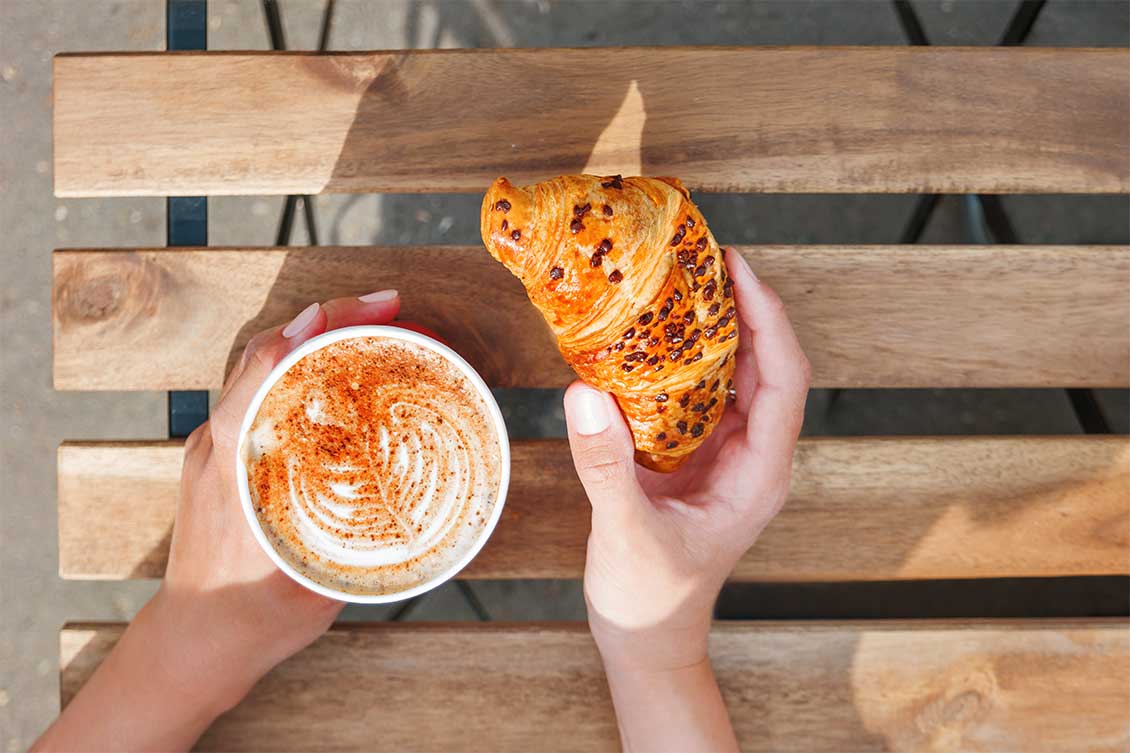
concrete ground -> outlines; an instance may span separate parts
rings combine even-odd
[[[0,228],[2,241],[0,449],[0,751],[25,749],[57,711],[57,630],[67,619],[129,620],[155,587],[147,582],[64,582],[57,577],[54,452],[61,439],[164,438],[166,397],[161,393],[62,393],[51,390],[50,251],[58,247],[159,245],[164,242],[164,203],[157,199],[55,200],[51,186],[51,57],[60,51],[164,49],[164,3],[160,0],[0,0]],[[330,49],[647,44],[901,44],[905,41],[890,4],[881,1],[787,2],[591,2],[536,0],[339,0]],[[826,393],[813,394],[806,431],[811,434],[1073,433],[1079,430],[1063,392],[1053,390],[845,391],[833,405]],[[914,200],[905,196],[740,196],[699,196],[717,234],[731,243],[895,242]],[[472,196],[317,196],[316,210],[325,243],[478,243],[478,200]],[[1004,199],[1023,243],[1130,243],[1130,211],[1125,197],[1022,196]],[[1130,7],[1125,0],[1050,0],[1032,32],[1028,45],[1125,46],[1130,42]],[[913,0],[934,44],[990,44],[1001,34],[1017,3],[1012,0]],[[578,619],[584,612],[577,582],[474,583],[473,591],[496,619]],[[272,245],[283,199],[278,197],[213,198],[209,207],[211,243]],[[268,37],[257,0],[210,0],[208,45],[214,49],[267,49]],[[533,396],[499,393],[517,437],[562,433],[558,392],[542,391]],[[320,0],[281,0],[287,42],[296,49],[315,45],[322,4]],[[406,619],[475,619],[465,597],[452,584],[416,605]],[[946,199],[926,232],[923,242],[959,242],[965,238],[958,200]],[[1101,394],[1107,416],[1126,433],[1130,408],[1124,390]],[[343,619],[380,619],[390,610],[350,608]],[[299,222],[293,242],[306,242]]]

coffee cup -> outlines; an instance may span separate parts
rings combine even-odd
[[[254,395],[242,422],[235,457],[240,501],[251,531],[266,554],[285,574],[311,590],[334,599],[358,603],[387,603],[411,598],[435,588],[461,571],[481,550],[501,516],[510,477],[509,442],[503,417],[488,387],[470,365],[451,348],[423,334],[394,326],[371,325],[340,328],[310,339],[290,353],[275,367]]]

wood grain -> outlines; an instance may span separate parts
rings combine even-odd
[[[1130,743],[1130,634],[1123,620],[1066,621],[922,622],[716,624],[712,637],[711,657],[743,751],[1123,751]],[[374,624],[336,628],[269,674],[237,708],[220,718],[198,743],[201,750],[255,750],[618,751],[614,716],[598,656],[584,625],[410,625]],[[120,636],[122,626],[77,625],[65,628],[61,636],[61,694],[65,706]]]
[[[799,443],[790,501],[735,570],[735,580],[824,581],[1130,574],[1130,445],[1124,437],[1062,438],[806,439]],[[176,500],[182,453],[180,443],[67,443],[58,450],[58,476],[60,573],[67,578],[151,578],[163,575]],[[464,572],[470,578],[576,578],[582,574],[590,508],[573,470],[564,439],[513,442],[511,490],[501,520],[486,547]]]
[[[499,174],[521,184],[585,170],[609,173],[641,168],[644,175],[677,175],[693,188],[726,191],[803,192],[1124,192],[1130,190],[1130,51],[1120,49],[914,48],[660,48],[424,51],[317,55],[288,53],[92,54],[57,56],[54,73],[54,187],[58,196],[246,194],[401,191],[480,192]],[[969,84],[991,81],[990,96]]]
[[[493,386],[562,387],[573,378],[544,322],[512,275],[479,247],[320,247],[263,249],[61,250],[54,254],[54,385],[60,389],[202,389],[220,387],[225,371],[253,333],[289,320],[310,302],[393,287],[403,292],[403,317],[437,329]],[[1130,248],[1121,246],[760,246],[741,249],[761,278],[781,293],[812,366],[817,387],[1005,387],[1130,386],[1130,339],[1127,335],[1126,281],[1130,278]]]

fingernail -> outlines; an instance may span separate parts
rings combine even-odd
[[[601,393],[589,387],[579,387],[572,390],[570,418],[574,429],[580,435],[594,435],[602,432],[609,427],[611,417],[609,411],[607,398]]]
[[[727,247],[727,249],[736,259],[735,265],[745,270],[745,271],[754,282],[759,282],[759,279],[743,256],[732,247]]]
[[[364,303],[373,303],[390,301],[398,297],[398,291],[393,289],[374,292],[366,295],[359,296],[358,300]]]
[[[318,303],[311,304],[292,320],[282,332],[283,337],[288,338],[294,337],[304,330],[313,320],[321,307]]]

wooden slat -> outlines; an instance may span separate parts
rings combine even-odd
[[[805,439],[799,445],[790,502],[737,567],[734,577],[740,580],[818,581],[1130,574],[1130,442],[1121,437],[1075,437],[1071,438]],[[69,578],[161,577],[164,569],[175,507],[182,452],[180,443],[64,443],[58,457],[60,574]],[[502,518],[489,543],[464,573],[479,578],[568,578],[582,575],[590,509],[572,468],[567,445],[562,439],[514,442],[511,489]]]
[[[712,636],[712,658],[743,751],[776,751],[1125,751],[1130,741],[1130,635],[1124,621],[1082,620],[1049,622],[915,623],[718,624]],[[201,750],[254,750],[615,751],[620,749],[609,697],[596,649],[583,625],[383,625],[339,627],[270,673],[241,704],[214,724],[198,745]],[[61,634],[61,693],[66,705],[122,633],[120,625],[66,627]]]
[[[55,58],[55,189],[58,196],[249,194],[394,191],[481,192],[499,174],[523,182],[579,171],[678,175],[692,187],[730,191],[807,192],[1123,192],[1130,189],[1130,52],[1122,49],[822,48],[665,48],[438,51],[322,55],[233,53],[65,55]]]
[[[288,321],[311,301],[393,287],[403,291],[404,317],[434,327],[495,386],[561,387],[573,378],[540,315],[529,303],[520,283],[480,247],[328,247],[284,249],[65,250],[54,253],[54,382],[59,389],[199,389],[216,387],[248,338],[261,329]],[[816,387],[885,387],[1130,386],[1130,338],[1127,334],[1126,282],[1130,277],[1130,248],[1119,246],[761,246],[742,249],[759,275],[782,294],[813,368]]]

